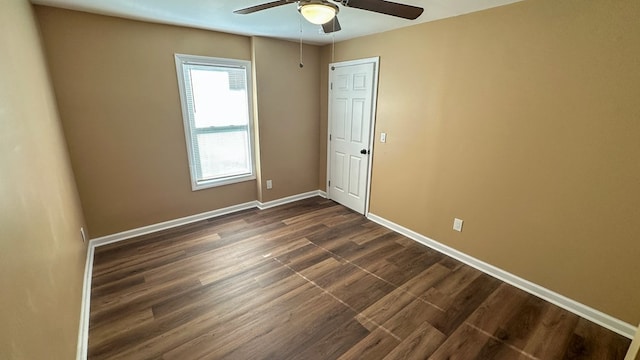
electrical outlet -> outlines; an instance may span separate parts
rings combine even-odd
[[[266,180],[266,189],[272,189],[273,186],[272,181],[273,180]]]
[[[455,218],[454,221],[453,226],[453,230],[460,232],[462,231],[463,221],[462,219]]]
[[[82,228],[81,226],[80,231],[82,238],[83,243],[87,242],[86,241],[86,236],[83,226]]]
[[[380,134],[380,142],[385,143],[386,141],[387,134],[383,132],[383,133]]]

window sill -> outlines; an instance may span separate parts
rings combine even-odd
[[[243,182],[254,180],[256,179],[256,175],[250,174],[252,175],[243,175],[239,176],[220,179],[201,181],[192,183],[192,191],[196,191],[216,187],[238,183]]]

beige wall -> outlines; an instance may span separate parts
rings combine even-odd
[[[640,222],[640,65],[640,2],[633,0],[616,1],[542,0],[525,2],[336,44],[336,61],[381,56],[376,134],[388,133],[387,144],[375,143],[371,205],[372,212],[450,246],[634,325],[640,320],[640,273],[638,269]],[[465,220],[463,233],[451,229],[454,216]],[[323,48],[324,67],[330,46]]]
[[[250,38],[207,31],[155,24],[38,6],[36,12],[43,34],[45,47],[80,195],[92,238],[245,202],[256,200],[256,181],[251,181],[193,192],[191,189],[182,117],[175,70],[174,53],[252,60]]]
[[[81,303],[82,285],[86,248],[82,242],[79,231],[83,221],[68,157],[31,7],[26,0],[0,1],[0,45],[2,52],[0,59],[0,322],[0,359],[75,359]]]
[[[299,51],[295,43],[248,37],[122,19],[39,6],[36,10],[43,34],[54,85],[89,230],[92,238],[258,199],[266,201],[317,189],[318,167],[318,62],[319,47],[305,46],[308,63],[302,70],[297,67]],[[258,90],[256,109],[259,128],[259,157],[258,180],[197,191],[191,191],[179,96],[173,57],[175,53],[253,60],[256,68],[255,79]],[[274,189],[266,192],[266,184],[261,179],[273,179]]]
[[[318,161],[320,104],[319,103],[320,78],[319,67],[319,50],[317,46],[303,45],[304,68],[299,67],[300,52],[299,43],[256,37],[253,42],[256,72],[257,103],[258,107],[257,116],[260,131],[261,195],[260,201],[269,201],[318,189]],[[273,188],[267,191],[265,182],[269,179],[273,181]]]

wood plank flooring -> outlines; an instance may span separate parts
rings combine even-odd
[[[623,359],[629,340],[378,225],[334,202],[319,197],[265,210],[249,210],[160,232],[97,248],[94,260],[89,340],[89,359],[435,359]]]

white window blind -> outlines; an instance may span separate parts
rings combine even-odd
[[[194,190],[254,179],[255,177],[252,141],[253,137],[251,109],[251,67],[248,61],[215,58],[176,54],[175,59],[182,105],[184,125],[188,151],[192,185]]]

